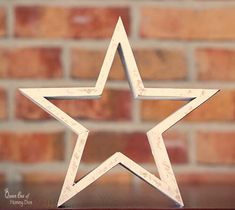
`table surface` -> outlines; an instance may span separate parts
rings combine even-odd
[[[168,209],[177,208],[174,203],[155,189],[144,183],[137,187],[133,187],[129,185],[97,184],[93,184],[69,200],[62,208],[91,209]],[[26,184],[9,184],[0,186],[0,209],[18,209],[22,208],[37,209],[55,209],[62,185],[63,184]],[[184,209],[190,209],[194,208],[201,209],[206,209],[215,208],[220,209],[231,208],[235,209],[235,185],[217,185],[180,185],[180,189],[185,206]],[[24,197],[29,193],[28,198]]]

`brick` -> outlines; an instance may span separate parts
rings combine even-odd
[[[24,96],[18,91],[17,92],[15,98],[15,114],[16,118],[20,119],[29,120],[44,120],[50,118],[49,114],[48,114],[42,109],[34,103]]]
[[[45,172],[30,172],[26,173],[23,173],[22,176],[23,183],[30,183],[28,184],[37,183],[37,184],[44,183],[60,183],[64,181],[66,175],[65,173]],[[96,184],[130,184],[132,179],[132,178],[131,174],[127,173],[119,172],[108,172],[108,173],[104,175],[93,183]],[[75,180],[77,180],[83,176],[84,176],[89,172],[82,171],[78,169],[78,173]],[[1,184],[1,180],[0,178],[0,182]]]
[[[183,106],[184,103],[183,102],[175,101],[171,101],[165,100],[167,101],[159,100],[142,100],[140,104],[141,110],[141,116],[142,120],[149,121],[157,121],[162,120],[182,106]]]
[[[135,49],[134,52],[135,57],[142,79],[147,80],[181,80],[186,79],[187,75],[187,67],[186,60],[184,52],[180,50],[155,49]],[[73,78],[84,79],[95,79],[98,77],[104,58],[105,54],[105,50],[76,49],[75,49],[72,52],[71,74]],[[116,54],[113,65],[111,69],[109,78],[113,80],[122,80],[125,78],[124,73],[124,69],[119,58],[118,54]]]
[[[131,184],[132,178],[132,174],[127,171],[124,169],[119,165],[118,165],[114,168],[116,169],[112,169],[106,173],[94,182],[94,184],[111,185],[109,184],[113,185],[126,184]],[[80,180],[80,179],[88,174],[91,170],[79,170],[78,168],[78,174],[77,172],[76,180]],[[96,167],[95,165],[94,169],[92,166],[92,170],[95,169]]]
[[[1,119],[6,119],[7,117],[7,100],[6,93],[4,89],[0,88],[0,119],[3,120]]]
[[[176,176],[177,182],[183,184],[233,184],[235,181],[235,173],[231,172],[221,172],[217,171],[219,172],[203,172],[201,173],[197,172],[179,173],[175,174]]]
[[[62,65],[60,57],[61,55],[61,50],[58,48],[2,48],[0,50],[0,60],[1,64],[0,69],[0,77],[3,78],[10,78],[10,79],[14,78],[18,79],[25,78],[31,78],[35,79],[44,78],[58,78],[62,76]]]
[[[200,39],[203,40],[233,40],[235,37],[235,30],[234,26],[235,18],[235,9],[227,7],[219,8],[176,8],[170,7],[166,8],[156,7],[144,7],[141,11],[140,34],[142,37],[149,38],[177,39],[196,40]]]
[[[1,7],[0,8],[0,37],[2,37],[6,35],[6,13],[5,8]]]
[[[208,164],[235,164],[235,132],[221,132],[215,131],[213,132],[199,132],[197,135],[197,159],[199,163]]]
[[[175,164],[180,164],[189,162],[188,161],[188,152],[187,137],[187,133],[182,132],[170,131],[167,132],[162,135],[168,152],[170,161]]]
[[[186,79],[187,75],[187,66],[185,53],[183,50],[171,49],[161,49],[151,50],[144,49],[140,50],[136,50],[134,51],[137,64],[140,70],[140,73],[144,80],[182,80]]]
[[[220,90],[220,91],[197,109],[189,114],[186,118],[185,120],[192,121],[206,121],[204,122],[211,121],[234,121],[235,119],[235,91],[233,90]]]
[[[16,133],[12,132],[6,132],[0,132],[0,161],[7,161],[27,163],[43,162],[47,162],[60,161],[64,159],[64,135],[62,132],[40,133],[32,133],[20,132]]]
[[[105,54],[105,50],[100,50],[80,49],[74,49],[72,50],[71,61],[71,75],[73,78],[84,79],[97,79],[104,59]],[[120,60],[117,53],[116,53],[115,57],[110,73],[109,78],[113,80],[121,80],[125,77],[123,68]]]
[[[230,81],[234,81],[235,79],[235,50],[223,49],[216,49],[204,48],[206,49],[201,49],[197,50],[196,55],[197,64],[198,72],[198,78],[201,80],[217,80]]]
[[[64,181],[65,177],[66,174],[64,173],[45,172],[41,171],[43,172],[33,172],[23,173],[22,175],[22,179],[23,183],[55,183],[59,183]]]
[[[80,119],[105,120],[119,120],[117,121],[126,120],[131,120],[131,96],[129,91],[121,90],[105,90],[100,100],[95,99],[91,100],[86,99],[84,100],[53,100],[52,103],[53,103],[65,112],[74,118],[78,117]],[[31,120],[48,119],[49,115],[44,111],[32,102],[17,92],[16,97],[16,114],[17,118]],[[122,101],[122,103],[119,102]]]
[[[103,184],[101,185],[112,184],[116,185],[127,184],[131,184],[132,182],[132,174],[125,171],[126,172],[118,172],[112,173],[114,172],[109,172],[106,174],[105,174],[96,181],[97,184]]]
[[[15,36],[20,37],[47,38],[104,38],[111,37],[112,33],[117,22],[119,16],[121,16],[124,23],[127,31],[129,32],[130,24],[129,9],[125,7],[97,7],[90,8],[84,7],[74,8],[70,8],[43,6],[18,6],[15,10]]]
[[[102,162],[112,155],[116,152],[121,152],[137,162],[144,163],[150,163],[154,164],[154,161],[147,138],[146,134],[137,132],[131,133],[109,132],[91,132],[88,137],[82,158],[82,162],[87,163],[95,163]],[[185,134],[176,132],[170,132],[164,135],[164,139],[170,158],[172,162],[177,164],[182,163],[186,163],[188,160],[187,147],[186,138]],[[76,139],[76,137],[73,138]]]
[[[91,100],[89,99],[81,100],[51,100],[55,105],[71,116],[75,118],[77,117],[81,119],[106,120],[131,120],[131,96],[129,91],[121,90],[105,90],[100,100],[96,99]],[[48,119],[49,115],[44,111],[28,99],[18,93],[16,95],[16,114],[17,118],[32,120]]]
[[[0,184],[7,182],[6,181],[6,179],[5,174],[1,173],[0,176]]]
[[[119,151],[123,151],[125,149],[126,143],[126,138],[128,138],[120,133],[102,132],[97,133],[91,132],[90,131],[82,157],[82,162],[88,163],[101,162],[102,162],[119,150]],[[76,138],[77,137],[73,138],[76,139]]]
[[[222,90],[216,94],[205,103],[189,114],[184,120],[189,121],[206,121],[204,122],[213,121],[234,121],[235,117],[234,111],[235,109],[235,90]],[[150,121],[157,121],[162,120],[177,110],[185,104],[185,102],[177,101],[172,101],[146,100],[141,102],[141,115],[143,120]]]

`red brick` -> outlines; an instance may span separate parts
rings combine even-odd
[[[0,36],[2,37],[6,35],[6,12],[4,8],[0,7]]]
[[[83,162],[87,163],[102,162],[115,153],[115,152],[124,150],[126,145],[126,138],[128,137],[120,133],[99,132],[95,133],[90,131],[83,154],[82,159]],[[77,139],[76,137],[73,139]]]
[[[183,51],[179,50],[155,49],[157,50],[149,49],[135,49],[134,53],[139,70],[141,75],[143,79],[148,80],[171,80],[169,79],[180,80],[187,78],[187,66],[185,56]],[[105,54],[105,50],[97,50],[77,49],[72,50],[72,58],[71,71],[72,77],[83,79],[95,79],[98,77],[104,58]],[[114,80],[120,80],[124,79],[124,69],[119,58],[118,54],[116,54],[109,77]]]
[[[140,73],[143,79],[148,80],[181,80],[186,79],[187,75],[187,68],[186,57],[183,50],[176,50],[162,49],[150,50],[144,49],[140,50],[140,49],[134,51],[137,64],[140,70]]]
[[[81,119],[106,120],[131,120],[131,96],[129,92],[124,90],[105,90],[100,100],[96,99],[92,100],[57,100],[51,101],[58,107],[73,117],[77,117]],[[49,115],[44,111],[32,102],[20,94],[16,94],[16,114],[17,118],[35,120],[44,119],[48,119]],[[122,103],[119,102],[122,101]]]
[[[190,121],[233,121],[235,120],[235,90],[222,90],[216,94],[205,103],[185,117],[185,120]],[[177,110],[185,104],[185,102],[177,101],[169,101],[149,100],[145,100],[147,101],[142,101],[141,106],[141,114],[143,120],[151,121],[155,121],[162,120]]]
[[[226,122],[235,120],[235,91],[233,90],[222,90],[219,92],[202,105],[197,109],[191,113],[186,118],[186,120],[193,121],[224,121]]]
[[[50,38],[104,38],[111,37],[113,31],[117,22],[119,16],[121,16],[124,23],[127,31],[129,31],[130,25],[129,9],[125,7],[98,7],[88,8],[84,7],[74,8],[70,8],[42,6],[18,6],[15,10],[15,35],[18,37]]]
[[[126,172],[117,172],[113,173],[112,171],[110,172],[109,172],[105,174],[100,178],[96,181],[96,184],[104,184],[102,185],[109,184],[119,185],[122,184],[132,184],[132,174],[125,171]]]
[[[5,182],[6,182],[5,174],[2,174],[1,172],[0,177],[0,184],[4,183]]]
[[[11,49],[7,48],[0,48],[0,60],[1,64],[0,71],[0,77],[5,78],[18,78],[16,79],[25,78],[32,78],[36,79],[43,78],[57,78],[62,76],[62,66],[60,58],[61,54],[61,50],[58,48],[15,48]]]
[[[44,120],[49,118],[50,117],[44,110],[40,108],[34,103],[17,91],[15,99],[15,112],[16,118],[22,119],[33,120]]]
[[[234,81],[235,79],[235,50],[223,49],[212,49],[208,48],[206,49],[201,49],[197,50],[196,55],[198,71],[198,76],[200,80],[215,80]]]
[[[30,183],[28,184],[37,183],[60,183],[64,181],[65,177],[66,174],[64,173],[44,172],[30,172],[26,173],[23,173],[22,175],[24,184],[25,183]],[[96,181],[95,182],[94,184],[130,184],[132,179],[132,178],[131,174],[127,173],[119,172],[112,172],[112,174],[110,173],[108,173],[104,175]],[[76,179],[77,180],[83,176],[84,176],[88,173],[84,171],[82,171],[78,169],[78,173]],[[0,182],[1,184],[1,180],[0,178]]]
[[[105,54],[105,50],[100,50],[80,49],[74,49],[73,51],[72,49],[71,62],[71,73],[72,77],[82,79],[97,79],[104,59]],[[109,78],[115,80],[119,80],[124,78],[125,77],[123,68],[120,60],[117,54],[117,52],[110,72]]]
[[[42,172],[33,172],[23,173],[22,175],[22,179],[24,183],[56,183],[63,182],[65,178],[65,173],[44,172],[40,171]]]
[[[24,184],[25,183],[54,183],[63,182],[65,178],[65,173],[61,173],[41,172],[32,172],[30,173],[23,173],[22,175]],[[96,181],[95,182],[94,184],[130,184],[132,179],[132,178],[131,174],[127,173],[117,172],[113,173],[112,171],[112,174],[108,173],[106,174]],[[80,173],[81,171],[80,169],[75,180],[77,180],[82,177],[80,176],[85,176],[87,173],[88,172]],[[1,179],[0,182],[1,184]]]
[[[6,119],[7,117],[7,100],[6,93],[4,89],[0,89],[0,99],[1,97],[0,102],[0,119]]]
[[[9,161],[27,163],[40,162],[44,162],[59,161],[64,159],[64,135],[62,132],[40,133],[32,133],[20,132],[16,133],[10,132],[0,132],[0,161]]]
[[[172,163],[187,163],[188,161],[188,150],[187,139],[187,135],[186,133],[170,131],[169,133],[169,131],[163,134],[163,138],[165,142],[169,156],[169,160],[170,159]]]
[[[159,100],[142,100],[141,103],[141,117],[143,120],[150,121],[157,121],[162,120],[182,106],[183,106],[184,102],[175,101],[171,101],[165,100],[167,101]]]
[[[154,164],[154,161],[147,138],[146,134],[137,132],[133,133],[104,132],[91,132],[88,138],[86,146],[82,157],[82,161],[86,163],[94,163],[101,162],[105,160],[116,152],[121,152],[137,162],[144,163],[150,163]],[[173,163],[186,163],[188,159],[186,138],[185,134],[176,132],[171,132],[163,136],[170,158]]]
[[[231,172],[225,172],[225,173],[217,171],[219,172],[203,172],[201,173],[197,172],[179,173],[176,174],[176,178],[178,183],[189,184],[234,184],[235,182],[235,173]]]
[[[188,39],[195,40],[199,39],[214,40],[222,40],[231,39],[231,40],[235,38],[235,8],[230,8],[226,7],[220,8],[175,8],[171,7],[167,8],[155,7],[144,7],[141,11],[140,33],[142,37],[151,38],[178,39]]]
[[[221,132],[215,131],[213,132],[199,132],[197,136],[197,159],[199,163],[210,164],[235,164],[235,132]]]

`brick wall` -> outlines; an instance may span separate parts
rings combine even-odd
[[[63,182],[76,138],[74,134],[19,93],[18,87],[56,87],[93,85],[98,75],[108,44],[117,21],[118,16],[122,16],[145,86],[152,87],[166,87],[217,88],[222,89],[218,94],[164,134],[164,139],[179,182],[194,183],[235,183],[235,36],[235,1],[198,1],[194,0],[180,1],[132,1],[128,0],[114,1],[58,0],[54,1],[40,0],[0,0],[0,154],[0,180],[4,182],[18,181],[27,182]],[[52,101],[58,106],[85,125],[91,132],[84,153],[78,176],[82,175],[96,166],[116,151],[121,151],[154,173],[156,172],[145,132],[185,103],[177,101],[145,101],[133,100],[118,56],[116,56],[106,88],[101,100],[90,100]],[[136,178],[118,166],[99,181],[122,183],[139,183]],[[110,173],[116,178],[111,180]]]

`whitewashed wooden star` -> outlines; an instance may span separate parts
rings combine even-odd
[[[74,131],[78,136],[62,189],[58,202],[58,206],[60,206],[92,183],[109,170],[118,164],[123,166],[173,200],[180,206],[184,206],[180,193],[162,137],[162,133],[168,129],[208,99],[218,91],[214,89],[190,89],[156,88],[145,88],[141,78],[122,22],[119,18],[110,43],[99,75],[95,87],[55,88],[24,88],[19,91],[63,124]],[[169,116],[147,132],[147,136],[151,149],[159,174],[159,178],[148,171],[120,152],[115,153],[87,175],[75,183],[75,179],[80,162],[86,142],[88,136],[89,130],[51,103],[48,99],[92,99],[101,96],[117,49],[123,63],[134,98],[139,99],[176,100],[186,100],[190,102]]]

